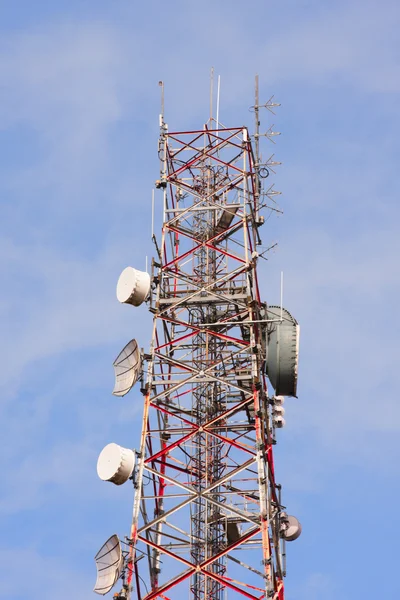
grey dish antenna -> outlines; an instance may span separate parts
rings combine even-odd
[[[302,527],[299,521],[296,517],[289,515],[285,513],[281,513],[281,537],[287,541],[295,541],[300,536],[302,531]]]
[[[115,534],[108,539],[95,556],[95,560],[97,571],[97,577],[94,589],[94,592],[100,595],[104,595],[109,592],[118,580],[122,573],[124,561],[122,553],[120,541],[117,535]]]
[[[297,322],[287,310],[278,306],[269,306],[267,310],[268,320],[274,321],[269,323],[267,329],[268,349],[266,371],[271,384],[275,391],[276,395],[289,396],[297,397],[298,362],[299,350],[299,340],[300,328]]]
[[[113,363],[115,376],[115,385],[112,393],[116,396],[123,396],[129,392],[136,382],[139,376],[141,368],[141,357],[137,342],[134,338],[127,344],[119,354]]]

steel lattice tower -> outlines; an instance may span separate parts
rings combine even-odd
[[[151,289],[148,302],[154,317],[150,351],[143,356],[142,385],[144,408],[140,446],[133,475],[135,494],[132,524],[125,563],[123,597],[136,597],[140,600],[191,598],[195,600],[220,600],[242,596],[255,600],[284,598],[285,552],[283,534],[287,525],[274,469],[275,426],[279,424],[279,403],[268,393],[266,375],[268,333],[275,323],[283,323],[282,309],[272,310],[260,297],[257,272],[260,225],[265,221],[259,212],[267,196],[262,188],[257,133],[255,150],[246,127],[224,128],[212,118],[200,131],[169,131],[162,118],[159,145],[161,175],[156,185],[163,200],[163,223],[160,243],[153,235],[157,254],[152,262]]]

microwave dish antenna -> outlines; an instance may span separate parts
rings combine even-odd
[[[124,396],[130,391],[135,384],[139,376],[141,368],[141,357],[139,348],[136,340],[132,339],[121,351],[115,360],[113,364],[115,376],[115,385],[112,393],[116,396]]]
[[[120,541],[117,535],[115,534],[108,539],[95,556],[95,560],[97,571],[97,577],[93,592],[101,595],[105,595],[111,590],[121,576],[123,570],[124,562]]]
[[[295,541],[301,535],[302,529],[301,523],[299,521],[296,517],[289,515],[285,513],[281,513],[281,537],[287,541]]]
[[[122,272],[118,280],[116,293],[119,302],[133,305],[134,306],[140,306],[146,299],[149,294],[151,283],[150,276],[147,272],[138,270],[128,265]]]
[[[268,350],[266,368],[266,372],[273,388],[277,396],[292,396],[297,397],[298,362],[299,350],[299,342],[300,328],[297,322],[287,310],[279,306],[269,306],[267,311],[269,323],[267,332],[268,342]]]
[[[113,483],[116,485],[121,485],[129,479],[133,472],[135,465],[135,453],[130,449],[125,448],[114,443],[110,443],[104,447],[99,456],[97,464],[97,472],[100,479],[104,481],[108,481]]]

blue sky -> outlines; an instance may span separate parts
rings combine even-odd
[[[282,134],[272,150],[283,163],[275,179],[284,216],[270,219],[263,232],[264,244],[280,242],[260,271],[263,295],[270,304],[279,301],[279,271],[285,271],[285,305],[301,323],[299,398],[286,401],[287,426],[280,434],[275,457],[287,507],[303,522],[303,536],[288,548],[287,600],[399,598],[400,586],[397,574],[400,426],[398,348],[399,234],[399,8],[393,0],[287,0],[279,3],[254,0],[249,8],[237,0],[215,2],[74,0],[53,2],[0,2],[0,217],[1,343],[0,405],[2,430],[0,520],[0,598],[42,600],[61,600],[91,598],[95,579],[94,554],[111,533],[127,534],[131,515],[130,489],[110,487],[97,479],[96,462],[99,451],[111,440],[130,447],[137,445],[141,418],[141,394],[135,389],[124,399],[114,398],[112,361],[125,343],[135,335],[144,347],[150,342],[150,320],[145,310],[120,305],[114,296],[118,274],[128,264],[144,269],[146,253],[150,256],[150,198],[154,180],[158,177],[157,155],[159,78],[166,84],[166,120],[172,128],[201,127],[208,116],[209,67],[221,76],[221,121],[231,126],[252,125],[253,78],[258,71],[263,100],[274,94],[282,106],[276,116],[264,115],[265,130],[273,122]]]

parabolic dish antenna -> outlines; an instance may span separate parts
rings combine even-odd
[[[295,541],[300,536],[302,531],[302,527],[300,523],[296,517],[284,514],[283,527],[281,534],[282,538],[283,538],[287,541]]]
[[[135,339],[133,339],[122,350],[113,363],[115,375],[115,385],[112,393],[116,396],[123,396],[129,392],[136,382],[140,373],[141,363],[140,351],[137,343]]]
[[[297,322],[286,309],[276,306],[269,306],[267,310],[267,319],[276,321],[268,324],[267,328],[268,344],[268,350],[266,368],[267,375],[277,395],[297,397],[298,360],[299,350],[299,338],[300,328]]]
[[[107,594],[112,588],[120,577],[123,567],[124,558],[123,557],[119,538],[115,534],[110,537],[97,553],[95,557],[97,572],[97,577],[94,589],[94,592],[101,595]]]
[[[118,302],[130,304],[134,306],[140,306],[149,294],[150,288],[150,276],[148,273],[137,270],[132,267],[128,266],[122,272],[118,280],[116,293]]]

